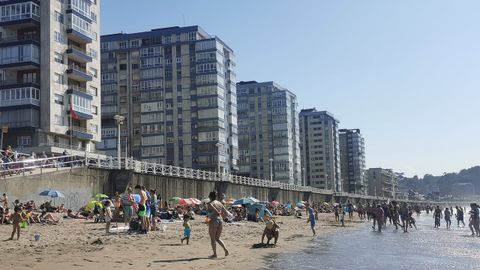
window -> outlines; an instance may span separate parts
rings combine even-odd
[[[66,43],[65,42],[65,36],[59,32],[55,31],[54,34],[54,40],[59,43],[62,44]]]
[[[92,21],[97,22],[97,15],[93,12],[91,12],[91,16],[90,17]]]
[[[131,47],[139,47],[140,45],[140,44],[139,40],[134,40],[132,41],[131,42]]]
[[[64,84],[64,79],[63,75],[56,73],[54,73],[54,81],[59,84],[63,84],[62,85]]]
[[[57,104],[63,105],[63,95],[58,94],[54,94],[54,102]]]
[[[64,126],[64,117],[60,115],[54,115],[54,124],[62,126]]]
[[[125,42],[120,42],[119,45],[120,49],[124,49],[128,48],[128,43],[124,41]]]
[[[96,87],[90,86],[90,88],[89,93],[93,96],[98,96],[98,89]]]
[[[98,107],[93,105],[92,106],[92,114],[97,115],[98,113]]]
[[[54,53],[54,58],[55,62],[62,64],[64,64],[64,56],[61,54],[57,52]]]
[[[56,10],[54,14],[55,20],[55,21],[60,22],[58,23],[64,24],[64,15],[60,13],[57,11]]]
[[[98,57],[98,52],[95,50],[90,48],[89,50],[89,54],[93,59],[97,59]]]
[[[20,136],[18,137],[17,138],[17,145],[20,146],[30,146],[31,144],[31,136]]]
[[[89,70],[91,75],[96,78],[98,78],[98,73],[97,69],[93,68],[90,68]]]

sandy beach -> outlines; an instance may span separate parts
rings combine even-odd
[[[258,269],[264,267],[266,262],[265,258],[273,254],[305,248],[313,238],[305,218],[299,219],[292,217],[276,217],[278,223],[281,227],[278,246],[270,248],[252,248],[253,244],[260,243],[264,225],[259,223],[249,222],[242,222],[224,225],[223,238],[230,251],[230,256],[224,257],[220,246],[218,252],[220,258],[212,260],[208,258],[212,253],[206,226],[203,222],[203,217],[198,216],[192,223],[192,236],[189,245],[181,244],[182,222],[160,224],[159,227],[165,227],[165,231],[151,232],[147,235],[129,234],[122,230],[105,235],[105,224],[96,224],[91,221],[66,219],[62,219],[58,225],[46,225],[34,224],[23,230],[19,241],[4,241],[0,242],[2,254],[0,258],[0,265],[5,269],[140,269],[165,269],[169,268],[178,269]],[[320,220],[317,224],[317,234],[321,235],[347,229],[354,226],[356,222],[346,222],[346,228],[342,228],[335,223],[333,214],[320,214]],[[12,225],[0,225],[0,232],[1,241],[10,237]],[[41,235],[40,241],[36,242],[33,237],[37,233]],[[122,222],[119,227],[124,227]]]

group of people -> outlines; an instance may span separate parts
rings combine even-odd
[[[428,206],[426,210],[428,214],[431,210],[433,211],[434,225],[435,228],[440,228],[442,217],[445,221],[447,230],[451,228],[451,221],[454,211],[453,207],[448,208],[448,207],[443,210],[438,206],[434,209]],[[469,227],[471,231],[471,235],[480,237],[480,213],[479,215],[480,206],[475,203],[471,203],[470,208],[469,215],[470,213],[469,222]],[[455,217],[457,221],[457,225],[459,228],[461,223],[465,228],[464,215],[467,209],[457,206],[455,208]]]

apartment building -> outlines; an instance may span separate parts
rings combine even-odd
[[[340,159],[339,138],[338,127],[339,121],[330,113],[326,111],[318,111],[314,108],[310,109],[305,109],[301,110],[299,119],[300,125],[300,142],[303,174],[306,185],[322,189],[338,192],[342,192],[342,179],[340,166]]]
[[[240,167],[239,173],[246,176],[273,180],[291,184],[303,184],[301,174],[298,117],[298,105],[296,96],[287,89],[273,82],[263,82],[249,81],[237,83],[238,95],[237,101],[238,103]]]
[[[398,188],[399,177],[392,169],[376,168],[369,168],[366,172],[367,179],[368,185],[368,195],[378,197],[391,198],[395,199],[399,189]]]
[[[33,0],[29,1],[7,0],[0,0],[0,125],[3,130],[3,148],[8,145],[25,152],[35,151],[58,152],[68,149],[94,151],[95,143],[100,141],[100,60],[99,56],[100,46],[98,35],[100,27],[100,11],[99,0],[55,0],[47,1]]]
[[[343,191],[346,192],[366,195],[367,191],[367,183],[365,175],[365,146],[364,139],[359,129],[340,129],[339,132],[340,152],[341,170],[341,174],[343,178]]]
[[[154,29],[150,31],[129,34],[123,33],[101,36],[102,82],[102,142],[96,145],[108,154],[116,155],[118,128],[113,116],[118,115],[126,117],[120,128],[122,156],[131,156],[137,159],[152,162],[213,171],[230,172],[238,170],[238,148],[236,96],[235,59],[233,50],[219,38],[211,35],[198,26]]]

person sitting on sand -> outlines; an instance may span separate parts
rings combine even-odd
[[[264,217],[261,219],[265,222],[266,226],[263,233],[262,238],[262,242],[260,243],[264,244],[264,239],[266,235],[267,238],[267,245],[269,245],[272,238],[274,238],[274,245],[276,245],[279,237],[279,227],[272,216],[272,214],[267,210],[265,210]]]
[[[44,222],[50,225],[56,225],[59,221],[59,220],[54,218],[54,216],[50,213],[45,212],[47,211],[43,211],[39,218],[40,218],[41,222]]]
[[[77,212],[75,215],[71,209],[68,209],[67,212],[66,218],[67,216],[67,218],[76,219],[87,219],[86,217],[81,214],[81,212]]]

